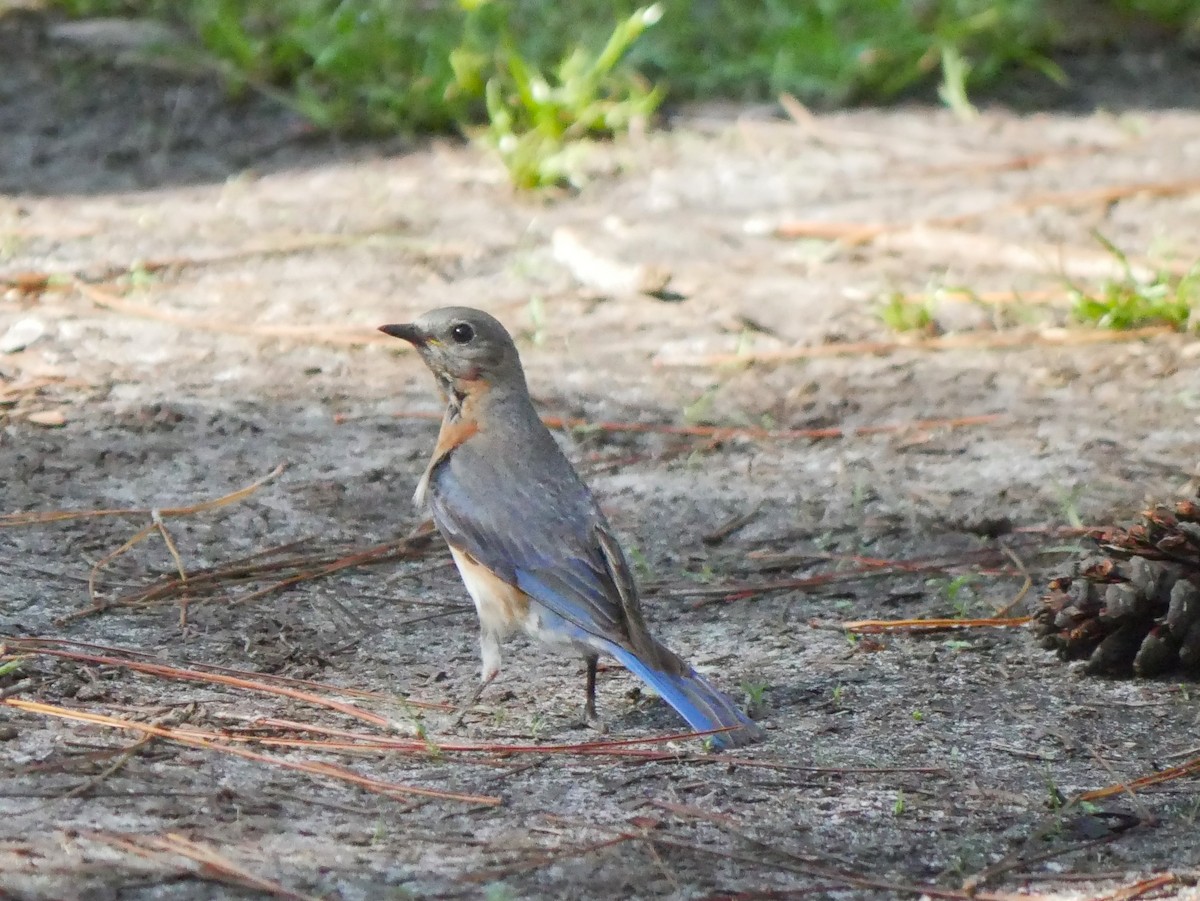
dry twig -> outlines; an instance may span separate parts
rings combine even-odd
[[[1079,800],[1086,801],[1093,801],[1136,790],[1190,776],[1200,775],[1200,758],[1196,758],[1177,766],[1167,768],[1130,781],[1113,784],[1106,787],[1085,792],[1079,796]]]
[[[1004,618],[942,618],[894,620],[866,620],[845,622],[841,625],[845,631],[858,634],[870,634],[900,632],[919,632],[940,631],[959,628],[979,628],[986,627],[997,628],[1023,626],[1030,622],[1031,616]]]

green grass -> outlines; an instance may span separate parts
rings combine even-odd
[[[478,133],[498,152],[518,187],[530,188],[581,181],[580,141],[588,136],[618,134],[649,118],[664,95],[632,72],[620,68],[621,59],[647,29],[658,22],[663,13],[659,4],[638,9],[617,23],[598,52],[577,43],[550,71],[544,71],[522,54],[504,12],[497,3],[483,3],[478,9],[499,17],[482,33],[499,35],[499,46],[491,51],[485,39],[456,48],[450,55],[459,94],[469,97],[483,91],[489,124]]]
[[[994,309],[990,318],[990,327],[1000,329],[1012,326],[1055,327],[1073,325],[1118,331],[1124,331],[1149,327],[1164,327],[1183,332],[1200,333],[1200,260],[1184,271],[1178,266],[1147,274],[1143,265],[1140,270],[1131,265],[1125,254],[1101,234],[1093,234],[1123,271],[1121,275],[1092,284],[1066,283],[1070,306],[1066,309],[1034,303],[1009,303]],[[889,294],[882,297],[875,308],[877,319],[892,332],[936,334],[935,304],[938,292],[934,290],[922,295]],[[956,292],[969,290],[957,286]]]
[[[1148,280],[1137,277],[1123,252],[1104,237],[1096,233],[1097,238],[1125,270],[1122,277],[1105,281],[1095,291],[1072,286],[1072,315],[1075,320],[1103,329],[1126,330],[1154,326],[1166,326],[1179,331],[1200,329],[1200,262],[1182,276],[1160,271]]]
[[[979,581],[979,575],[972,573],[965,573],[949,579],[931,579],[926,583],[930,588],[938,589],[950,606],[953,616],[960,619],[970,618],[973,614],[973,608],[978,599],[976,595],[976,586]]]
[[[1140,282],[1131,278],[1107,281],[1095,292],[1074,290],[1073,315],[1078,321],[1106,329],[1127,330],[1153,326],[1166,326],[1179,331],[1194,329],[1200,322],[1200,270],[1194,269],[1183,278],[1160,272],[1152,281]]]
[[[747,706],[751,712],[763,709],[767,689],[769,688],[769,683],[754,681],[742,683],[741,687],[747,699]]]
[[[877,315],[884,325],[894,332],[918,332],[930,334],[935,330],[934,304],[932,297],[922,298],[911,298],[899,293],[893,293],[875,309]]]
[[[580,171],[572,151],[584,137],[619,133],[647,116],[663,98],[771,99],[785,92],[813,105],[891,99],[914,87],[939,85],[941,99],[963,116],[972,115],[968,92],[995,82],[1015,66],[1057,73],[1047,56],[1062,25],[1050,0],[834,0],[664,0],[649,7],[632,2],[518,0],[57,0],[69,16],[135,15],[170,21],[189,33],[233,91],[260,90],[281,98],[321,128],[351,133],[386,134],[457,130],[476,134],[500,152],[518,184],[529,186],[576,181]],[[1200,28],[1200,0],[1094,0],[1128,17],[1150,19],[1179,34]]]
[[[449,60],[453,50],[504,60],[511,49],[530,67],[546,70],[570,57],[578,45],[598,52],[618,23],[631,20],[641,4],[588,0],[557,4],[543,0],[276,0],[58,0],[58,5],[73,16],[127,14],[170,20],[186,28],[226,67],[230,77],[295,89],[324,123],[391,133],[399,120],[423,129],[458,122],[473,99],[475,115],[482,112],[484,78],[463,93]],[[660,25],[641,38],[628,57],[629,68],[679,98],[769,99],[784,91],[814,104],[888,98],[919,82],[936,80],[947,48],[969,64],[966,86],[987,83],[1011,63],[1036,63],[1054,28],[1041,0],[818,0],[770,0],[749,5],[739,0],[662,0]]]
[[[1200,32],[1200,5],[1194,0],[1115,0],[1114,6],[1127,15],[1147,18],[1167,28],[1196,32]]]

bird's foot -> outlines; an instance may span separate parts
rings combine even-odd
[[[570,728],[577,730],[590,729],[602,734],[608,734],[608,723],[600,717],[597,712],[593,703],[585,706],[580,712],[580,716],[571,723]]]
[[[457,729],[462,726],[466,715],[475,707],[486,688],[492,683],[498,674],[498,671],[494,671],[484,676],[480,684],[466,704],[460,708],[458,714],[451,723],[450,729]]]

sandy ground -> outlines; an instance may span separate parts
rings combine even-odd
[[[681,111],[648,136],[594,151],[592,182],[576,196],[515,196],[490,156],[452,141],[367,146],[331,144],[260,100],[229,101],[215,85],[80,58],[24,24],[1,29],[0,176],[0,512],[123,509],[141,512],[0,529],[0,638],[21,663],[0,677],[0,896],[28,899],[687,897],[893,896],[981,884],[980,896],[1114,897],[1122,885],[1180,894],[1197,873],[1195,776],[1085,804],[1063,801],[1195,756],[1195,684],[1089,679],[1042,652],[1022,628],[849,639],[839,624],[855,619],[990,615],[1064,567],[1081,542],[1064,526],[1120,521],[1149,501],[1194,491],[1200,448],[1200,341],[1180,335],[1116,336],[1068,328],[1066,287],[1121,275],[1093,231],[1128,251],[1136,271],[1185,270],[1200,254],[1200,114],[1171,100],[1195,97],[1196,67],[1180,61],[1167,91],[1157,57],[1117,60],[1051,113],[990,106],[972,123],[930,106],[800,117],[750,108]],[[372,329],[450,302],[489,309],[517,334],[534,394],[546,415],[609,425],[560,431],[636,560],[651,621],[667,642],[757,711],[768,741],[736,755],[707,755],[667,709],[615,666],[600,676],[606,734],[577,729],[583,667],[514,640],[501,678],[458,726],[452,720],[478,678],[474,615],[439,541],[397,545],[423,518],[408,500],[436,435],[434,387],[417,359]],[[940,335],[897,336],[877,314],[889,295],[968,287],[976,301],[945,295],[930,304]],[[195,590],[182,628],[178,592],[134,602],[176,566],[148,511],[159,510],[187,573],[226,567],[216,594]],[[286,577],[383,544],[371,562],[252,596]],[[274,570],[234,583],[229,563],[280,546]],[[253,483],[287,465],[250,495],[217,509],[179,511]],[[689,435],[625,429],[622,424],[696,426]],[[213,681],[214,666],[241,671],[232,683]],[[109,561],[142,528],[146,539]]]

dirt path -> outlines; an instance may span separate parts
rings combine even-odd
[[[680,435],[578,427],[562,435],[636,556],[659,633],[730,690],[758,695],[769,742],[730,761],[675,742],[597,753],[499,752],[512,746],[578,744],[606,738],[573,729],[582,691],[581,666],[514,642],[501,679],[459,729],[448,712],[404,703],[458,704],[477,679],[474,616],[439,544],[245,601],[279,572],[191,603],[186,630],[173,599],[61,621],[88,606],[88,570],[151,520],[144,514],[0,530],[0,637],[38,636],[140,652],[146,659],[73,644],[40,644],[5,681],[14,698],[175,730],[165,737],[10,707],[0,714],[0,892],[24,899],[481,896],[789,897],[803,891],[893,895],[887,884],[957,886],[998,864],[983,890],[1089,897],[1154,874],[1196,872],[1195,778],[1057,813],[1058,800],[1179,762],[1196,741],[1195,685],[1086,679],[1041,652],[1021,629],[851,642],[834,625],[850,618],[984,615],[1011,602],[1024,583],[1013,558],[1040,580],[1062,561],[1061,525],[1110,522],[1184,489],[1200,456],[1200,342],[1176,335],[1089,344],[1062,329],[1066,279],[1091,284],[1119,269],[1090,233],[1182,267],[1200,256],[1200,114],[1190,110],[1018,115],[995,108],[968,125],[932,108],[840,113],[802,121],[693,113],[669,130],[596,153],[596,178],[578,197],[517,198],[490,158],[447,141],[417,148],[316,146],[273,110],[228,106],[212,87],[96,69],[89,90],[65,94],[56,67],[31,50],[5,75],[9,129],[0,174],[0,275],[28,287],[39,272],[58,276],[48,291],[9,290],[1,300],[0,512],[183,507],[236,490],[286,463],[286,471],[238,504],[165,520],[189,573],[291,542],[308,563],[398,539],[420,522],[408,499],[435,436],[433,385],[416,360],[372,329],[444,303],[469,303],[492,311],[517,331],[534,392],[548,415],[600,422],[844,430],[841,438]],[[403,725],[399,733],[293,696],[47,654],[58,650],[193,669],[217,666],[320,683],[301,688]],[[937,301],[932,310],[948,335],[908,348],[877,316],[881,297],[965,285],[985,300],[1019,289],[1020,303]],[[647,739],[679,730],[673,715],[615,668],[601,676],[608,739]],[[119,602],[173,571],[164,543],[154,534],[102,570],[97,598]],[[79,105],[65,136],[23,108],[54,109],[68,95]],[[715,545],[702,539],[732,517],[755,511],[749,523]],[[821,588],[740,591],[834,573]],[[866,558],[941,563],[872,574]],[[669,273],[667,300],[613,287],[660,282]],[[390,750],[305,745],[372,738]],[[752,366],[713,359],[737,351],[765,358]],[[98,153],[124,136],[129,158]],[[405,737],[419,719],[430,746]]]

